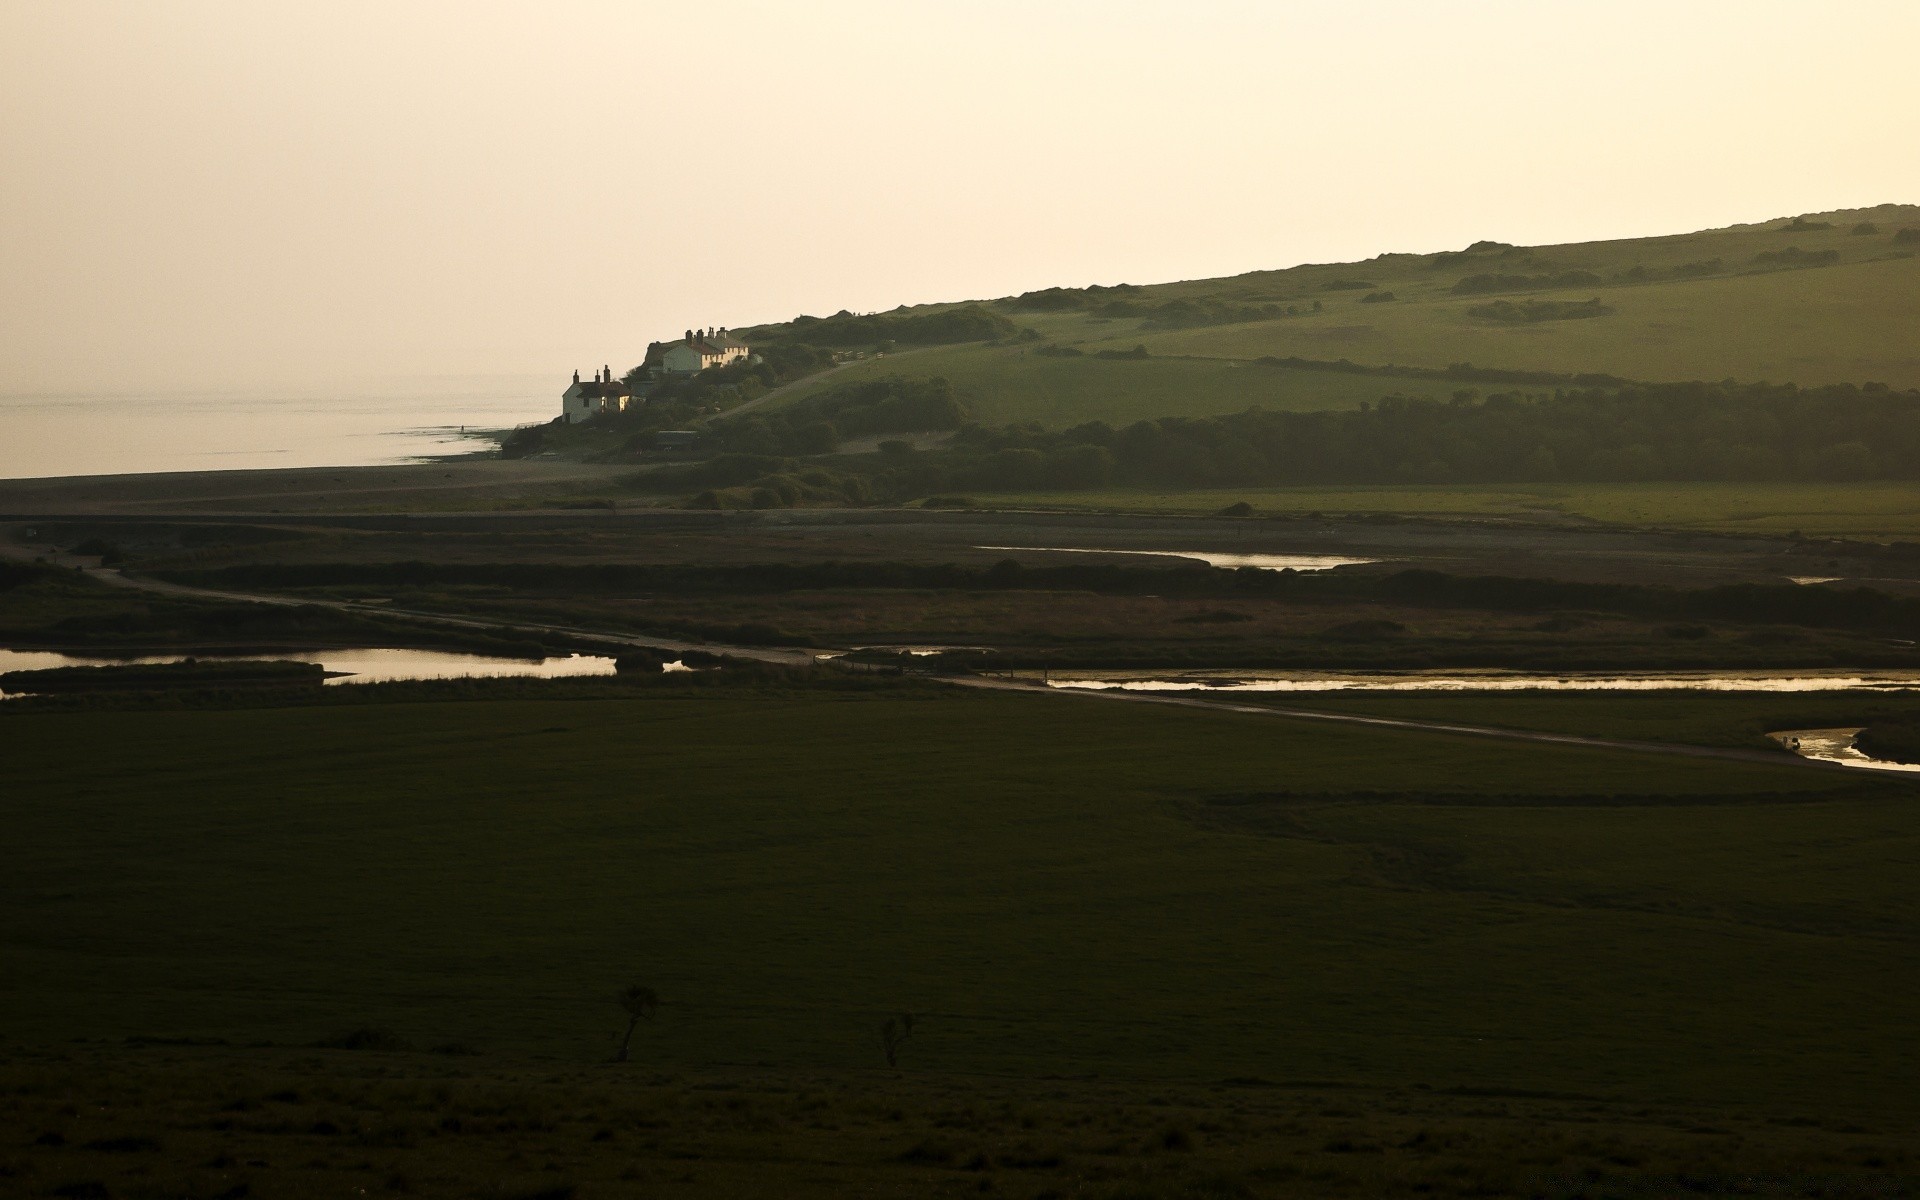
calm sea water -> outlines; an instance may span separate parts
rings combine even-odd
[[[615,661],[612,657],[575,654],[543,659],[514,659],[459,652],[384,648],[290,651],[278,654],[198,655],[203,660],[238,661],[297,661],[317,663],[330,673],[327,685],[458,678],[607,676],[615,673]],[[169,663],[182,661],[186,655],[102,656],[0,649],[0,673],[74,667]],[[0,699],[10,694],[0,689]]]
[[[304,388],[275,392],[195,392],[0,396],[0,479],[119,473],[388,464],[483,448],[460,429],[495,429],[547,419],[558,412],[558,394],[566,381],[541,375],[410,379],[334,389]]]

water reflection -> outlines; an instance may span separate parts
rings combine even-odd
[[[1920,672],[1732,672],[1728,671],[1546,674],[1488,670],[1480,671],[1377,673],[1331,672],[1261,672],[1194,671],[1160,675],[1115,671],[1086,671],[1069,678],[1048,678],[1049,687],[1141,691],[1318,692],[1341,691],[1654,691],[1671,690],[1801,692],[1851,690],[1920,690]]]
[[[976,549],[1000,551],[1037,551],[1041,552],[1166,557],[1200,561],[1217,568],[1233,569],[1248,567],[1268,570],[1321,571],[1340,566],[1374,563],[1382,560],[1327,555],[1293,554],[1247,554],[1204,551],[1175,551],[1102,548],[1074,548],[1031,546],[977,546]]]
[[[44,651],[0,650],[0,673],[54,668],[166,664],[193,658],[223,661],[299,661],[319,664],[328,674],[324,682],[329,685],[436,679],[520,677],[554,678],[588,676],[609,676],[615,673],[615,660],[610,657],[575,654],[541,659],[518,659],[448,651],[381,648],[286,652],[281,654],[205,655],[93,656]]]
[[[1873,758],[1857,748],[1854,743],[1862,728],[1843,728],[1794,730],[1769,733],[1768,736],[1802,757],[1863,769],[1920,773],[1920,764],[1908,764]]]

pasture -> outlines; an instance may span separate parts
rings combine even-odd
[[[1233,1076],[1561,1092],[1661,1101],[1905,1108],[1916,1037],[1904,1001],[1920,974],[1910,876],[1920,857],[1920,816],[1910,789],[1792,766],[1748,765],[1350,729],[1072,697],[657,693],[646,698],[165,712],[16,713],[0,719],[11,853],[0,923],[10,977],[0,1005],[10,1037],[29,1045],[138,1036],[302,1045],[364,1027],[417,1047],[456,1042],[493,1054],[588,1064],[604,1059],[621,1022],[610,995],[633,979],[657,988],[664,1004],[636,1043],[640,1061],[674,1070],[741,1062],[802,1071],[875,1067],[882,1014],[920,1013],[907,1065],[920,1071],[1194,1081]]]
[[[991,425],[1036,421],[1050,428],[1064,428],[1095,419],[1118,425],[1170,415],[1215,415],[1259,407],[1290,412],[1354,408],[1379,397],[1405,381],[1325,371],[1280,371],[1212,358],[1167,358],[1131,361],[1041,356],[1034,346],[970,345],[934,348],[858,362],[782,394],[771,403],[781,406],[823,391],[894,374],[947,378],[976,421]]]

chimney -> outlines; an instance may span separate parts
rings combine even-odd
[[[695,336],[693,329],[688,329],[685,333],[685,338],[689,345],[690,345],[694,342]]]
[[[576,368],[573,373],[573,384],[578,385],[580,382],[580,377],[579,372]]]
[[[605,366],[604,368],[606,375],[606,380],[610,383],[612,378],[610,366]]]

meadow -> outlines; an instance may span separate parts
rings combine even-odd
[[[1759,1179],[1781,1195],[1896,1189],[1913,1175],[1910,990],[1920,979],[1910,878],[1920,852],[1913,788],[1838,772],[1492,742],[1063,697],[746,687],[546,699],[520,685],[463,702],[0,714],[11,866],[0,886],[1,995],[0,1178],[30,1194],[105,1197],[408,1194],[571,1200],[615,1195],[1140,1197],[1731,1194]],[[614,994],[633,981],[660,994],[625,1066],[606,1063],[625,1021]],[[1744,720],[1714,698],[1663,698],[1656,711],[1701,731]],[[889,1068],[878,1027],[901,1011],[917,1020]],[[1622,724],[1641,697],[1606,699]]]
[[[1747,766],[1354,730],[1060,697],[669,694],[627,701],[424,704],[213,712],[19,713],[2,720],[15,865],[4,885],[8,1030],[26,1042],[145,1035],[301,1045],[365,1026],[418,1046],[448,1043],[591,1064],[604,1056],[621,1022],[609,996],[636,979],[664,997],[639,1051],[647,1063],[765,1062],[793,1069],[874,1066],[880,1015],[922,1013],[908,1061],[917,1070],[1204,1080],[1232,1075],[1620,1094],[1652,1099],[1902,1104],[1913,1035],[1900,999],[1915,969],[1906,876],[1918,851],[1911,793],[1794,766]],[[1251,812],[1302,823],[1277,837],[1234,821]],[[1592,864],[1624,864],[1604,887]]]
[[[1039,355],[1033,345],[1002,346],[970,344],[915,351],[909,355],[871,359],[851,364],[814,383],[800,384],[774,402],[782,406],[845,385],[897,374],[947,378],[976,421],[993,425],[1035,421],[1049,428],[1064,428],[1095,419],[1118,425],[1170,415],[1214,415],[1258,407],[1292,412],[1352,408],[1377,399],[1400,381],[1327,371],[1275,371],[1211,357],[1167,358],[1127,361]]]
[[[1725,379],[1819,384],[1879,382],[1900,390],[1920,386],[1920,362],[1910,338],[1920,261],[1894,234],[1920,222],[1920,207],[1890,205],[1662,237],[1534,247],[1490,243],[1450,254],[1389,253],[1358,263],[1319,264],[1134,288],[1121,303],[1146,315],[1118,315],[1110,292],[1039,311],[1007,297],[994,306],[1039,337],[1037,342],[919,348],[904,356],[856,363],[834,374],[834,385],[897,372],[947,376],[985,424],[1035,421],[1054,429],[1097,418],[1116,425],[1167,416],[1208,416],[1260,406],[1296,411],[1349,408],[1394,392],[1445,398],[1458,384],[1321,371],[1240,373],[1233,367],[1267,356],[1437,369],[1462,362],[1499,370],[1602,374],[1651,382]],[[1569,304],[1599,300],[1603,315],[1559,320],[1497,320],[1471,311],[1498,299]],[[1166,303],[1208,306],[1237,318],[1168,320],[1151,315]],[[1141,345],[1154,357],[1124,362],[1094,356]],[[1044,344],[1079,350],[1081,357],[1047,357],[1036,352]],[[823,382],[782,395],[781,404],[829,385]],[[1456,289],[1474,277],[1489,281],[1470,292]]]
[[[1467,311],[1485,301],[1437,290],[1388,304],[1361,305],[1349,296],[1330,302],[1321,313],[1275,321],[1164,332],[1088,332],[1089,349],[1141,342],[1154,354],[1249,359],[1270,355],[1436,367],[1462,362],[1505,369],[1603,373],[1649,381],[1741,379],[1811,384],[1878,381],[1900,389],[1920,386],[1920,358],[1895,330],[1912,320],[1911,298],[1920,287],[1920,258],[1901,258],[1712,278],[1593,286],[1528,293],[1535,299],[1579,301],[1598,296],[1613,312],[1596,318],[1508,324],[1477,319]]]

